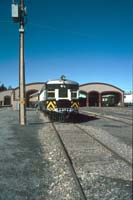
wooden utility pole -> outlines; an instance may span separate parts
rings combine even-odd
[[[26,15],[26,8],[24,6],[24,0],[20,0],[20,4],[19,5],[14,3],[14,1],[13,0],[12,7],[12,17],[14,21],[15,22],[19,22],[19,121],[20,125],[25,125],[26,123],[26,109],[25,86],[25,70],[24,53],[24,18]]]

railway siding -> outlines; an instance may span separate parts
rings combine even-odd
[[[109,119],[115,120],[119,122],[122,122],[126,124],[132,125],[133,123],[131,117],[130,119],[119,117],[121,116],[117,117],[119,116],[114,116],[110,114],[102,113],[104,112],[100,113],[102,112],[98,112],[92,111],[94,112],[86,110],[81,110],[80,112],[82,113],[91,115],[97,117],[101,117]]]
[[[114,137],[106,131],[102,130],[104,129],[97,128],[93,126],[86,126],[78,124],[77,126],[82,129],[89,133],[90,135],[95,137],[96,139],[100,141],[105,145],[109,147],[109,148],[115,150],[113,151],[119,154],[119,155],[129,162],[132,163],[132,147],[126,144],[119,141],[118,138]]]

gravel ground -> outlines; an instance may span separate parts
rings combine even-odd
[[[47,192],[49,186],[48,182],[52,182],[53,176],[52,178],[51,173],[49,170],[49,162],[42,155],[42,150],[37,135],[38,129],[41,129],[41,120],[38,119],[38,115],[34,112],[28,112],[28,122],[27,126],[23,127],[18,125],[18,112],[9,110],[4,110],[6,111],[1,111],[0,120],[0,179],[0,200],[40,200],[44,199],[48,194],[48,190]]]
[[[119,159],[113,154],[84,133],[72,124],[66,124],[62,125],[56,122],[56,128],[60,133],[66,146],[69,153],[70,154],[77,173],[81,181],[83,187],[87,196],[87,199],[92,200],[132,200],[132,170],[130,166],[129,166],[123,161]],[[78,125],[90,133],[108,144],[112,144],[111,148],[118,150],[122,155],[122,153],[126,156],[131,157],[127,154],[128,150],[128,146],[124,144],[119,144],[119,142],[116,138],[112,136],[106,131],[100,130],[91,126],[85,124]],[[116,146],[119,145],[119,147]]]
[[[18,125],[18,112],[10,109],[0,110],[0,200],[80,200],[80,197],[71,174],[68,167],[58,141],[52,127],[47,118],[38,112],[32,110],[27,112],[27,125],[24,127]],[[82,138],[82,137],[82,133],[70,123],[66,124],[56,123],[56,125],[67,140],[68,147],[70,148],[71,155],[74,160],[74,165],[77,170],[77,172],[89,200],[131,200],[131,181],[132,177],[131,169],[123,162],[116,158],[102,147],[90,139]],[[131,149],[128,145],[122,143],[107,131],[93,126],[92,122],[78,124],[83,128],[100,139],[104,137],[104,141],[115,148],[130,160],[131,158],[129,154]],[[81,138],[84,143],[80,144]]]
[[[27,125],[23,127],[18,124],[18,111],[11,111],[11,109],[7,109],[5,110],[0,110],[0,176],[0,200],[79,200],[80,198],[76,188],[75,187],[75,183],[72,178],[61,150],[58,142],[50,127],[51,125],[45,121],[43,117],[40,117],[40,114],[35,111],[27,111]]]

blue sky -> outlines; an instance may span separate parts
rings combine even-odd
[[[100,82],[112,84],[126,91],[132,90],[133,45],[133,0],[32,0],[24,0],[28,10],[27,23],[25,26],[25,71],[26,83],[35,82],[41,82],[58,78],[63,74],[69,79],[75,80],[81,84],[93,82]],[[19,24],[13,22],[11,16],[11,0],[1,0],[0,11],[0,80],[0,84],[3,83],[7,86],[17,87],[19,82],[18,78],[19,48]],[[19,3],[17,0],[14,2]]]

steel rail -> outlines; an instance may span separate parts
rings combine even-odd
[[[91,116],[93,116],[101,118],[109,119],[115,121],[121,122],[122,123],[127,124],[132,126],[133,124],[133,122],[132,117],[130,120],[126,121],[123,121],[127,119],[125,118],[120,118],[110,115],[103,114],[99,112],[100,113],[94,112],[84,111],[80,111],[81,115],[82,114],[86,113],[87,115],[91,114]]]
[[[82,130],[82,132],[86,134],[90,137],[96,141],[105,148],[115,155],[120,159],[127,163],[129,165],[127,166],[133,167],[133,164],[129,161],[123,157],[118,153],[114,150],[109,147],[94,136],[93,136],[86,131],[82,128],[75,124],[75,126],[81,130]]]
[[[87,200],[87,198],[85,194],[82,186],[77,175],[73,165],[72,161],[66,148],[64,142],[63,144],[63,140],[62,140],[60,135],[55,126],[53,122],[51,122],[52,124],[52,126],[55,132],[60,144],[61,144],[61,148],[62,148],[64,154],[67,161],[68,166],[72,174],[74,180],[76,184],[82,200]]]

